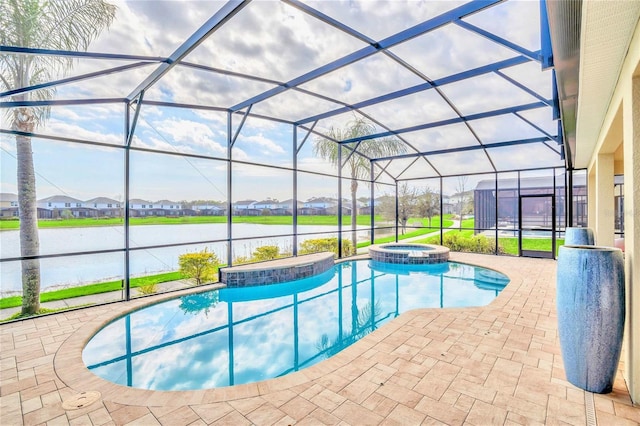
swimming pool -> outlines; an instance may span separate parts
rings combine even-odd
[[[361,260],[341,263],[323,274],[293,282],[246,288],[227,288],[179,297],[140,309],[113,321],[98,332],[89,342],[83,352],[83,362],[95,374],[114,383],[137,388],[160,390],[188,390],[205,389],[259,381],[284,375],[310,366],[333,355],[402,313],[415,308],[476,306],[487,305],[510,280],[502,274],[482,268],[453,262],[431,265],[397,265]]]

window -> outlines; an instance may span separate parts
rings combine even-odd
[[[112,208],[112,204],[108,203],[107,206],[108,208]]]
[[[71,207],[71,203],[64,203],[64,207]]]
[[[83,206],[80,204],[82,203],[76,203],[76,207],[78,207],[78,208]]]

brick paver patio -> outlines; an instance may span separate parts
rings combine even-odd
[[[451,259],[494,268],[507,274],[512,281],[492,304],[483,308],[423,309],[405,313],[332,358],[289,376],[258,383],[201,391],[165,392],[126,388],[105,381],[90,373],[82,363],[81,350],[88,338],[109,319],[141,305],[177,294],[83,309],[0,326],[0,422],[3,426],[24,424],[125,425],[282,424],[403,425],[424,424],[477,425],[501,424],[640,425],[640,407],[632,407],[624,381],[619,372],[612,394],[596,395],[578,389],[565,380],[557,336],[555,298],[556,261],[453,253]],[[64,410],[63,403],[83,392],[100,392],[98,401],[78,409]]]

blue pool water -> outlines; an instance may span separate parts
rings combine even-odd
[[[249,383],[281,376],[310,366],[333,355],[402,313],[415,308],[437,308],[487,305],[510,280],[502,274],[483,268],[452,262],[433,265],[393,265],[361,260],[342,263],[318,276],[286,283],[240,289],[228,288],[179,297],[140,309],[114,321],[99,331],[89,342],[83,352],[84,363],[95,374],[114,383],[139,388],[159,390],[195,390]]]

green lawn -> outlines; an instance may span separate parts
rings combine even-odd
[[[140,217],[130,218],[130,226],[155,225],[227,223],[227,216],[195,216],[173,217],[155,217]],[[39,228],[86,227],[109,226],[123,226],[125,221],[121,218],[74,218],[72,219],[45,219],[37,221]],[[247,223],[271,225],[293,225],[293,216],[232,216],[232,223]],[[338,226],[338,216],[332,215],[316,215],[312,216],[298,215],[298,225],[329,225]],[[19,220],[0,220],[0,230],[19,230]],[[361,226],[367,226],[371,224],[371,215],[357,215],[357,224]],[[440,216],[432,217],[431,227],[440,228]],[[428,226],[428,219],[410,219],[410,223],[417,222],[422,226]],[[450,220],[451,215],[446,215],[442,226],[447,227],[454,223]],[[351,221],[351,215],[344,215],[342,219],[344,225],[349,225]],[[383,222],[383,218],[376,214],[375,219],[376,223]]]
[[[113,281],[93,284],[46,292],[41,293],[40,302],[47,302],[68,299],[83,296],[97,294],[114,291],[118,291],[122,289],[122,280]],[[138,287],[151,284],[155,284],[182,279],[182,275],[178,271],[147,276],[143,277],[131,278],[130,283],[132,288]],[[0,299],[0,309],[3,309],[22,306],[22,296],[12,296]]]
[[[551,247],[552,243],[550,238],[523,238],[522,243],[524,249],[528,250],[551,251]],[[510,238],[500,237],[499,242],[502,246],[507,254],[519,255],[518,248],[518,238]],[[556,256],[560,246],[564,244],[564,239],[556,239]]]
[[[153,225],[190,224],[227,223],[227,216],[196,216],[174,217],[157,217],[130,218],[130,226]],[[125,221],[121,218],[76,218],[68,219],[38,220],[38,228],[86,227],[109,226],[123,226]],[[272,225],[293,225],[293,216],[232,216],[232,223],[248,223]],[[338,225],[338,216],[302,216],[298,217],[298,225]],[[0,230],[19,230],[19,220],[0,220]],[[370,225],[371,221],[370,215],[358,215],[356,224],[364,226]],[[342,224],[351,224],[351,217],[344,215]],[[376,216],[375,221],[382,221],[381,217]]]

